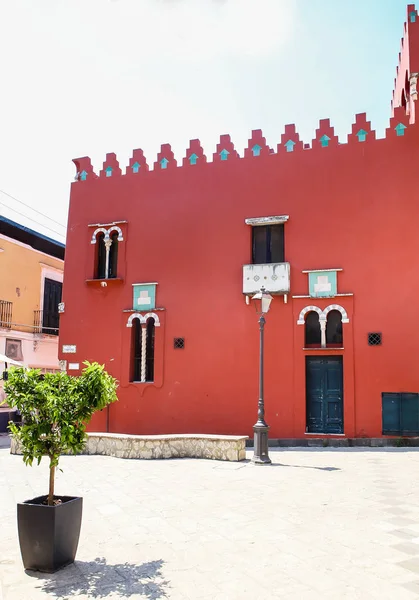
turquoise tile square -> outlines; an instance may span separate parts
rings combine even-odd
[[[156,284],[149,283],[145,284],[133,284],[133,309],[141,312],[142,311],[153,309],[156,307]]]
[[[313,297],[334,297],[337,293],[337,271],[317,271],[309,273],[309,295]]]

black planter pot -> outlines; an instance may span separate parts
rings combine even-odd
[[[81,527],[83,498],[79,497],[60,496],[62,503],[55,506],[44,505],[45,496],[29,500],[17,505],[18,532],[22,558],[25,569],[51,573],[73,562],[76,555]]]

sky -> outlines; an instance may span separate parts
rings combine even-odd
[[[210,159],[221,134],[228,133],[241,156],[253,129],[261,129],[270,145],[275,149],[286,123],[295,123],[301,139],[310,143],[320,119],[329,117],[341,142],[345,142],[356,113],[366,112],[379,136],[383,135],[390,116],[390,103],[407,6],[406,0],[159,0],[0,0],[0,214],[64,242],[71,182],[76,174],[72,159],[90,155],[96,172],[101,168],[107,152],[116,152],[123,173],[134,148],[142,148],[151,167],[163,142],[171,144],[179,165],[191,140],[198,137]]]

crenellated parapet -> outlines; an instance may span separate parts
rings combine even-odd
[[[244,154],[245,157],[253,157],[264,156],[270,154],[275,151],[267,145],[265,137],[263,135],[262,130],[258,130],[253,130],[251,137],[248,141],[248,147],[245,149]]]
[[[334,132],[334,128],[330,124],[330,119],[324,119],[320,120],[319,127],[316,131],[316,135],[312,143],[313,148],[320,145],[321,148],[332,147],[338,146],[339,142],[338,138]]]
[[[126,175],[137,175],[140,173],[149,172],[149,167],[148,165],[142,149],[135,149],[132,156],[126,169]]]
[[[190,141],[190,144],[185,157],[183,160],[183,166],[194,166],[198,164],[207,163],[207,158],[204,153],[204,151],[199,140],[195,139]]]
[[[91,163],[91,159],[88,157],[80,157],[82,158],[72,159],[76,167],[76,172],[75,179],[78,181],[86,181],[89,177],[89,180],[93,178],[97,178],[97,175],[94,173],[92,164]]]
[[[170,144],[162,144],[160,152],[158,154],[157,160],[154,164],[154,170],[169,170],[173,169],[177,167],[177,162],[175,158]]]
[[[228,163],[245,159],[258,160],[276,155],[281,156],[285,160],[292,154],[298,154],[308,152],[319,152],[329,156],[331,152],[339,152],[342,148],[356,146],[360,144],[371,144],[384,141],[376,139],[376,135],[365,113],[356,115],[347,143],[340,143],[332,125],[329,119],[320,120],[311,144],[306,144],[301,140],[294,124],[287,124],[276,151],[268,146],[261,130],[253,130],[242,157],[238,153],[229,135],[221,135],[220,140],[213,155],[213,163]],[[180,166],[178,165],[170,144],[163,144],[158,155],[153,167],[153,171],[172,171],[178,168],[188,169],[209,163],[199,139],[192,139]],[[98,176],[94,173],[90,158],[86,157],[74,159],[77,171],[76,180],[82,182],[95,178],[113,178],[122,176],[122,172],[115,153],[108,153]],[[396,107],[386,130],[385,139],[401,138],[409,134],[409,130],[415,127],[404,107]],[[125,172],[125,176],[136,177],[147,174],[150,170],[142,149],[135,149]]]
[[[386,138],[403,137],[408,128],[411,127],[408,114],[407,114],[403,107],[399,107],[394,110],[394,115],[391,117],[389,126],[386,130]]]
[[[419,19],[418,12],[414,4],[408,4],[407,9],[406,21],[404,24],[403,36],[401,40],[401,48],[398,57],[398,63],[396,69],[396,76],[394,82],[394,90],[391,104],[392,110],[398,107],[402,107],[408,116],[411,123],[415,122],[415,103],[418,97],[418,92],[417,88],[419,73]]]
[[[366,113],[361,113],[356,115],[355,122],[352,126],[352,132],[348,136],[348,144],[359,143],[370,143],[376,140],[376,133],[372,130],[371,126],[371,122],[367,120],[367,116]]]
[[[296,131],[296,128],[294,124],[289,124],[285,126],[285,130],[281,137],[281,143],[277,147],[277,154],[286,153],[302,151],[304,149],[303,142],[299,140],[299,135]]]
[[[103,164],[102,170],[100,172],[100,177],[117,177],[122,175],[122,171],[120,167],[115,153],[108,153],[105,160]]]
[[[217,144],[216,151],[213,155],[213,162],[225,162],[233,160],[240,158],[240,157],[233,144],[229,135],[220,135],[220,142]]]

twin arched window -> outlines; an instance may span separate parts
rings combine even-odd
[[[131,372],[130,381],[135,382],[154,382],[154,358],[155,336],[155,318],[149,317],[146,323],[142,324],[138,318],[135,318],[132,323],[131,364]]]
[[[343,347],[343,341],[342,315],[339,310],[331,310],[327,315],[326,319],[321,320],[319,315],[316,311],[311,311],[307,313],[305,321],[305,347]]]
[[[94,238],[92,243],[96,243],[95,279],[100,279],[117,278],[118,245],[119,239],[119,233],[115,231],[109,235],[109,232],[100,231],[98,235]]]

